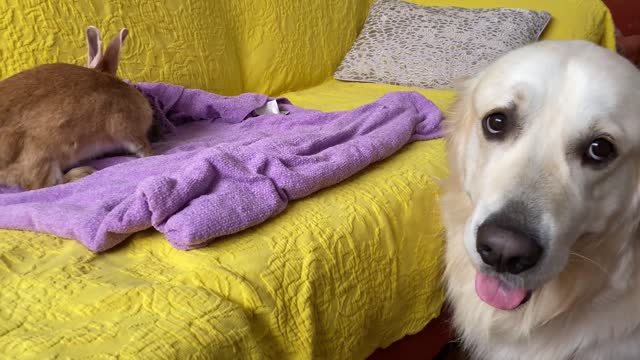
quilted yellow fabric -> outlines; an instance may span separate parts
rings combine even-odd
[[[0,0],[0,79],[37,64],[58,61],[82,64],[86,59],[84,30],[88,24],[99,26],[105,38],[111,37],[124,25],[131,30],[123,50],[120,75],[135,81],[163,81],[230,95],[249,91],[273,95],[317,85],[329,79],[355,39],[365,20],[371,0],[333,0],[311,1],[289,0],[163,0],[112,1],[100,0]],[[547,39],[587,39],[614,49],[614,29],[609,10],[598,0],[408,0],[422,5],[476,7],[517,7],[549,11],[554,17],[543,35]]]
[[[160,234],[146,230],[107,254],[95,255],[74,241],[28,232],[0,230],[0,358],[159,359],[224,359],[293,358],[359,359],[409,333],[417,332],[439,312],[444,297],[439,282],[442,237],[437,204],[437,179],[446,175],[443,144],[441,140],[412,144],[391,158],[334,187],[292,204],[285,213],[253,229],[221,239],[207,248],[186,252],[174,250]],[[231,95],[247,91],[285,95],[298,105],[325,110],[345,110],[374,100],[386,92],[405,88],[373,84],[353,84],[328,80],[363,25],[371,0],[214,0],[117,1],[97,0],[0,0],[0,74],[2,78],[35,64],[56,61],[83,63],[85,59],[84,29],[89,23],[100,27],[108,38],[124,25],[132,30],[124,48],[120,75],[135,81],[164,81]],[[607,9],[597,0],[447,0],[415,0],[421,4],[525,7],[550,10],[554,18],[545,38],[587,38],[613,48],[613,29]],[[444,109],[451,103],[452,92],[421,91]]]
[[[388,161],[383,162],[339,185],[292,204],[283,215],[245,232],[219,240],[207,248],[187,252],[175,250],[155,231],[141,233],[116,250],[100,255],[93,254],[76,242],[32,233],[0,230],[0,353],[10,358],[84,358],[191,359],[285,359],[361,359],[380,346],[386,346],[408,333],[416,333],[438,314],[444,297],[439,284],[439,260],[442,242],[435,182],[445,174],[443,141],[414,143]],[[343,109],[374,100],[392,87],[331,82],[318,88],[288,95],[296,103],[328,110]],[[437,93],[441,106],[451,100],[451,93]]]

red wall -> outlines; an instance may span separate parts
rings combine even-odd
[[[635,35],[640,34],[640,0],[604,0],[604,3],[608,6],[612,13],[616,25],[624,35]]]

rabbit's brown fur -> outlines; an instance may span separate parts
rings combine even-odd
[[[106,152],[118,149],[126,150],[140,156],[147,156],[153,153],[146,134],[152,126],[153,113],[150,105],[144,95],[115,76],[115,68],[108,72],[70,64],[46,64],[21,72],[0,82],[0,183],[28,189],[38,189],[77,179],[91,173],[93,169],[85,167],[71,170],[66,177],[63,173],[78,162]],[[116,64],[119,51],[119,45],[115,55]],[[125,38],[121,34],[120,43]],[[114,60],[112,53],[110,61]]]

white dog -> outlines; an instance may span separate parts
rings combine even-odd
[[[447,233],[445,277],[455,326],[466,349],[476,359],[532,360],[640,359],[640,239],[638,232],[640,221],[640,72],[629,62],[614,52],[585,41],[542,41],[513,51],[502,57],[465,83],[446,123],[450,170],[442,201],[443,218]]]

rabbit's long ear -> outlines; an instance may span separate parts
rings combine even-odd
[[[86,37],[88,50],[87,67],[90,68],[95,68],[102,58],[102,42],[100,36],[100,32],[97,28],[93,26],[89,26],[86,30]]]
[[[109,73],[115,75],[117,71],[119,60],[121,48],[129,32],[127,28],[123,28],[118,35],[115,36],[109,43],[105,51],[104,55],[95,67],[95,69],[101,71]]]

